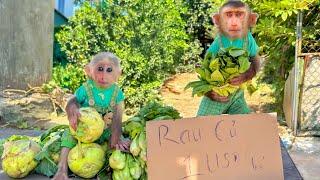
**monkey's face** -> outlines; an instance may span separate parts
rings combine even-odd
[[[114,65],[112,61],[107,60],[103,60],[101,61],[100,61],[96,64],[90,66],[90,70],[88,75],[92,78],[98,87],[102,88],[106,88],[108,87],[117,81],[119,77],[121,72],[120,72],[119,68]]]
[[[245,36],[247,34],[249,26],[249,15],[248,11],[246,7],[241,7],[237,8],[233,7],[226,7],[221,10],[220,15],[220,30],[227,36],[232,39],[241,38]]]

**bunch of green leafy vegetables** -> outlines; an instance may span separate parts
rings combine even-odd
[[[238,90],[241,86],[237,86],[229,84],[229,80],[247,71],[250,67],[249,55],[248,52],[239,48],[232,47],[228,48],[221,48],[217,55],[214,55],[210,52],[207,53],[200,67],[198,67],[194,70],[198,73],[199,80],[188,83],[185,89],[192,88],[193,90],[192,95],[194,96],[196,94],[199,96],[203,96],[206,92],[211,91],[215,92],[221,96],[228,96],[232,94]]]
[[[61,138],[64,132],[68,127],[67,125],[59,125],[45,131],[42,135],[41,135],[39,143],[42,149],[41,150],[36,156],[35,158],[39,163],[35,170],[36,170],[36,173],[45,175],[49,177],[53,176],[57,171],[58,169],[57,165],[58,165],[59,158],[61,149]]]

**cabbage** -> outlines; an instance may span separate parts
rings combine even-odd
[[[105,153],[101,146],[95,143],[90,143],[86,144],[79,144],[75,146],[75,147],[71,149],[68,155],[68,165],[71,171],[77,175],[84,178],[91,178],[95,176],[100,170],[103,166],[105,162]]]
[[[120,170],[118,169],[113,171],[113,172],[112,176],[113,180],[131,180],[135,179],[131,176],[130,170],[130,167],[135,168],[135,164],[132,164],[133,160],[134,160],[132,156],[133,155],[127,154],[122,153],[126,158],[126,160],[124,168]],[[139,170],[135,169],[133,169],[133,172],[136,177],[139,176],[137,179],[139,178],[141,174],[139,174]]]
[[[144,126],[141,122],[130,120],[124,127],[124,133],[129,135],[131,137],[129,138],[134,138],[137,134],[144,130]],[[133,119],[132,117],[131,119]]]
[[[139,146],[138,139],[139,141],[139,135],[137,135],[132,141],[130,145],[130,153],[134,156],[138,156],[141,150]]]
[[[10,142],[5,142],[4,145],[4,151],[2,157],[2,167],[5,173],[9,176],[15,178],[22,178],[26,176],[37,166],[37,162],[34,158],[36,154],[40,151],[40,146],[36,143],[30,140],[25,139],[21,139],[23,140],[19,140]]]
[[[102,134],[104,129],[104,121],[103,121],[101,116],[94,108],[88,107],[83,107],[85,108],[80,108],[80,112],[81,116],[78,123],[77,129],[75,132],[71,126],[70,128],[71,134],[77,139],[81,142],[85,143],[89,143],[93,142],[99,138]]]
[[[146,149],[142,149],[142,150],[139,155],[140,158],[145,162],[147,162],[147,150]]]
[[[130,174],[129,168],[127,167],[123,168],[125,169],[119,170],[114,170],[112,175],[112,179],[115,180],[133,180],[133,179]]]
[[[138,143],[139,143],[139,147],[144,150],[146,150],[147,146],[146,137],[146,132],[142,132],[141,134],[140,132]]]
[[[109,164],[111,168],[116,170],[120,170],[124,168],[126,164],[126,155],[119,150],[114,150],[116,151],[113,151],[109,159]]]
[[[128,154],[127,157],[127,165],[129,169],[130,174],[133,179],[139,179],[142,173],[142,169],[138,160],[136,160],[131,156],[133,155]]]

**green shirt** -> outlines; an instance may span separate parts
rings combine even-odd
[[[103,114],[107,112],[101,112],[98,110],[105,109],[111,106],[110,102],[112,98],[114,92],[117,87],[118,89],[117,96],[115,99],[115,103],[117,104],[124,100],[124,95],[122,91],[118,88],[116,84],[112,84],[110,87],[106,88],[100,88],[96,86],[93,80],[89,80],[86,82],[88,86],[92,92],[92,95],[94,99],[95,104],[94,107],[100,114]],[[89,96],[84,84],[78,88],[75,93],[76,98],[81,107],[86,107],[90,106],[89,103]],[[63,147],[73,148],[76,144],[77,143],[76,139],[72,136],[69,129],[66,129],[62,137],[61,144],[62,148]],[[109,128],[103,131],[103,133],[100,138],[95,142],[100,143],[101,143],[108,139],[111,135],[111,132]]]
[[[222,43],[223,48],[227,48],[232,47],[242,48],[246,47],[250,57],[253,57],[257,55],[259,48],[256,42],[251,33],[252,32],[248,32],[248,34],[246,38],[231,40],[225,36],[224,35],[220,35],[216,37],[213,43],[212,43],[207,51],[207,52],[211,52],[214,56],[215,55],[219,52],[219,50]],[[247,42],[246,40],[247,38]]]
[[[93,80],[88,80],[87,82],[89,87],[92,91],[93,98],[95,103],[95,106],[104,108],[109,107],[111,102],[110,102],[114,91],[117,85],[116,84],[112,84],[110,87],[106,88],[101,88],[97,87]],[[89,105],[89,97],[84,85],[82,85],[76,90],[75,95],[77,100],[81,107],[88,107]],[[119,89],[117,95],[115,99],[115,103],[118,104],[122,101],[124,100],[124,96],[123,92]],[[102,113],[104,112],[99,112]]]

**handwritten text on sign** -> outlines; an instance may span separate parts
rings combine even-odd
[[[281,154],[277,129],[276,118],[266,114],[252,114],[248,115],[235,115],[221,116],[203,117],[184,119],[173,121],[156,121],[147,123],[148,161],[148,178],[152,180],[174,180],[185,179],[189,180],[224,179],[244,179],[248,180],[253,179],[269,179],[278,180],[283,179],[283,174]]]

